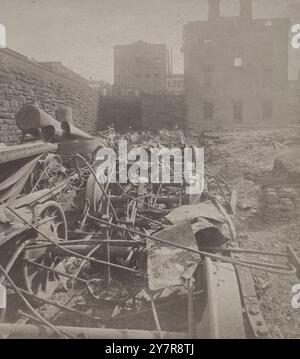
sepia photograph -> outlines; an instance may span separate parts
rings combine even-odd
[[[124,355],[141,358],[153,355],[197,356],[197,343],[205,339],[300,339],[300,0],[0,0],[0,339],[99,339],[110,341],[99,349],[99,354]],[[124,345],[123,339],[132,340],[131,345]]]

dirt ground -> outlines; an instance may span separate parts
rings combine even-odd
[[[253,176],[271,172],[276,158],[287,153],[290,169],[299,172],[300,137],[300,128],[257,131],[237,131],[230,133],[219,133],[223,143],[213,146],[210,164],[215,170],[220,170],[225,160],[229,159],[238,162],[245,176]],[[300,338],[300,310],[293,309],[291,305],[292,293],[292,287],[300,282],[296,276],[288,276],[252,271],[261,309],[266,321],[270,328],[272,337],[277,338]],[[262,220],[259,210],[255,209],[254,211],[245,216],[243,221],[237,221],[238,237],[241,248],[245,248],[283,252],[289,243],[300,256],[300,223],[299,219],[284,223],[266,223]],[[259,189],[252,181],[247,181],[244,187],[248,196],[247,200],[259,200]],[[265,259],[253,256],[248,258],[259,260]],[[240,186],[240,196],[245,197],[242,192],[243,186]]]
[[[293,309],[291,304],[292,294],[292,288],[295,284],[299,284],[300,280],[294,275],[290,276],[273,274],[267,274],[263,272],[252,271],[255,282],[261,310],[270,329],[272,337],[277,338],[300,338],[300,310]],[[289,243],[300,255],[300,239],[299,234],[300,226],[299,222],[291,222],[287,224],[268,224],[263,223],[257,218],[252,218],[244,227],[240,235],[240,247],[278,252],[284,252]],[[252,256],[257,260],[264,260],[261,258]],[[275,262],[284,263],[284,262],[275,260]]]

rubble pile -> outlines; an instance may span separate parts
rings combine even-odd
[[[95,145],[82,145],[82,141],[93,140],[67,122],[64,126],[37,108],[27,107],[18,117],[19,125],[23,130],[42,139],[60,143],[55,153],[46,152],[4,166],[0,181],[0,284],[5,281],[9,289],[9,295],[17,298],[23,304],[7,310],[0,318],[6,322],[0,325],[8,337],[27,331],[11,323],[22,321],[32,335],[41,335],[36,324],[46,326],[46,332],[59,337],[79,337],[83,333],[92,337],[117,337],[194,338],[202,334],[209,337],[230,335],[226,329],[229,323],[242,339],[245,335],[245,325],[251,326],[253,336],[269,335],[258,305],[253,299],[254,291],[250,269],[284,275],[293,275],[300,271],[298,258],[291,247],[281,253],[254,251],[238,247],[236,227],[234,223],[241,219],[241,211],[249,211],[256,207],[256,202],[247,197],[256,195],[257,188],[244,178],[237,161],[225,161],[225,173],[206,168],[202,192],[196,196],[189,193],[189,183],[172,183],[174,172],[167,183],[152,183],[136,174],[136,181],[102,181],[97,172],[98,160],[95,152],[104,145],[117,151],[118,141],[126,139],[130,149],[141,147],[150,152],[156,148],[176,148],[182,151],[193,146],[181,131],[137,132],[129,131],[125,134],[117,134],[112,127],[100,133]],[[264,184],[263,195],[267,211],[280,210],[288,219],[290,214],[299,209],[296,193],[293,189]],[[203,135],[202,139],[210,149],[223,139],[213,136]],[[119,179],[122,158],[118,157],[113,166]],[[222,308],[229,302],[234,304],[229,311],[217,310],[215,306]],[[160,170],[166,166],[172,171],[172,166],[159,159],[158,166]],[[281,259],[280,263],[260,259],[264,256]],[[244,254],[259,255],[259,260],[247,259]],[[209,316],[211,312],[219,313],[217,323]],[[188,167],[195,167],[195,158],[191,158]],[[251,294],[249,301],[243,290]],[[61,322],[71,328],[60,327]],[[135,164],[129,160],[127,166]],[[274,213],[269,211],[270,219]]]
[[[298,149],[290,149],[285,151],[275,160],[273,169],[271,174],[262,180],[262,209],[264,218],[268,222],[286,222],[297,218],[300,214],[300,170],[298,153]]]
[[[263,190],[263,206],[262,210],[264,215],[264,219],[268,222],[285,222],[294,219],[300,214],[300,198],[299,194],[295,189],[287,187],[277,186],[279,187],[269,186],[265,186]]]

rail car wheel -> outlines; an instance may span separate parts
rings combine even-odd
[[[203,294],[198,307],[200,314],[200,320],[196,325],[196,334],[197,338],[210,339],[245,339],[244,322],[242,312],[242,307],[238,283],[234,267],[231,264],[211,261],[209,258],[206,258],[203,264],[199,278],[200,284]]]
[[[35,263],[51,268],[55,270],[64,271],[61,264],[62,263],[62,259],[54,255],[52,246],[48,248],[31,249],[24,252],[23,263],[23,272],[25,289],[31,293],[43,299],[49,298],[55,291],[59,283],[60,278],[59,274],[53,272],[42,268],[34,264]],[[48,237],[57,242],[63,241],[67,241],[67,224],[64,212],[60,205],[53,201],[49,201],[39,207],[37,211],[37,219],[40,223],[39,230]],[[42,235],[38,234],[37,239],[39,243],[48,242]]]

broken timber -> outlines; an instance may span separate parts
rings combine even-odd
[[[0,146],[0,164],[33,156],[48,152],[55,152],[58,148],[57,144],[53,144],[41,142],[42,141],[36,141],[38,142],[26,143],[13,146]]]

